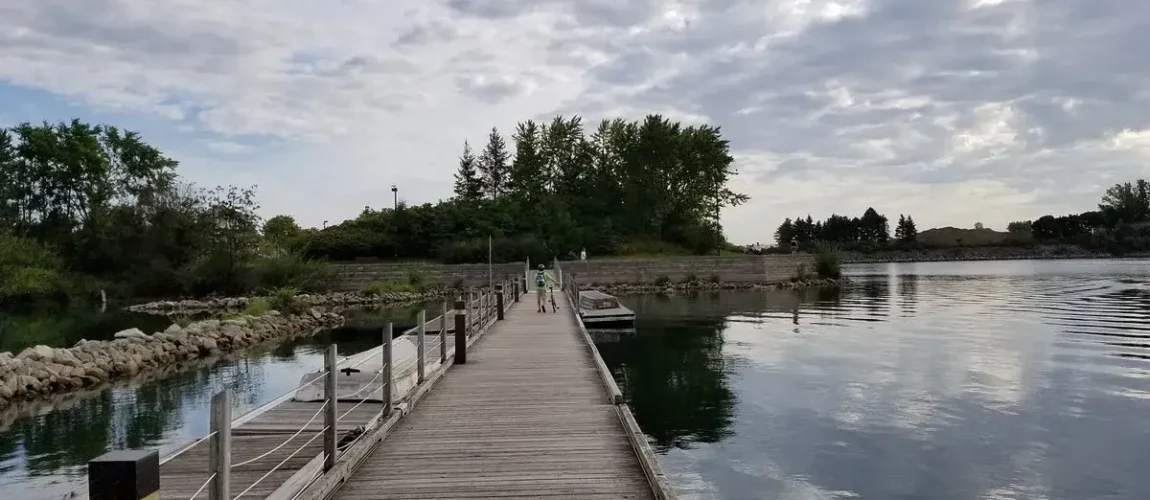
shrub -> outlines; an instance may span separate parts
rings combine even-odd
[[[671,280],[667,275],[663,275],[656,278],[655,282],[654,282],[656,286],[663,287],[667,286],[671,284]]]
[[[792,277],[790,281],[795,282],[803,281],[809,279],[810,274],[805,263],[802,263],[797,266],[795,274]]]
[[[0,302],[18,299],[33,299],[53,296],[66,297],[71,285],[62,273],[60,260],[46,248],[33,240],[0,234]]]
[[[299,290],[292,287],[284,287],[273,290],[268,298],[270,309],[274,309],[289,314],[297,314],[302,313],[306,305],[300,300],[297,297]]]
[[[242,313],[251,316],[259,316],[264,314],[273,309],[270,300],[265,297],[255,297],[250,300]]]
[[[689,284],[693,284],[699,282],[698,278],[695,274],[691,273],[687,275],[683,281],[683,283]]]
[[[254,289],[254,274],[247,262],[224,251],[214,251],[206,255],[199,257],[183,270],[182,274],[185,285],[185,289],[195,295],[202,296],[211,294],[234,295],[240,295],[245,294]]]
[[[815,264],[815,269],[819,277],[837,279],[841,277],[841,265],[842,257],[838,248],[832,244],[826,243],[821,243],[816,245]]]
[[[412,268],[408,268],[405,273],[406,283],[414,289],[417,290],[423,290],[426,286],[426,281],[422,273],[418,269]]]
[[[368,295],[381,296],[388,293],[415,292],[420,291],[408,283],[403,282],[374,281],[363,286],[360,291]]]
[[[717,284],[721,283],[721,278],[719,274],[712,274],[709,278],[709,282],[713,284]]]
[[[271,289],[289,287],[309,291],[318,291],[324,288],[328,283],[333,274],[333,269],[328,263],[308,258],[301,254],[292,253],[287,255],[260,259],[254,265],[255,278],[261,288]]]

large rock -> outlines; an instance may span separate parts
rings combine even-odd
[[[174,323],[165,329],[163,333],[168,334],[173,334],[178,333],[183,331],[183,328],[179,325]]]
[[[142,339],[148,336],[138,328],[131,328],[118,332],[112,336],[116,339],[125,339],[138,338]]]
[[[28,360],[47,360],[49,361],[53,359],[54,351],[52,348],[45,345],[38,345],[36,346],[27,348],[19,354],[16,358]]]
[[[78,365],[80,361],[72,352],[66,349],[54,349],[53,358],[55,362],[63,365],[72,366]]]

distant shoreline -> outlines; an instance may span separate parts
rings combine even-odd
[[[1136,253],[1117,255],[1106,252],[1087,250],[1079,247],[1066,245],[1046,245],[1033,247],[957,247],[911,250],[888,250],[869,254],[860,252],[847,251],[843,253],[842,264],[900,263],[937,262],[986,261],[1003,260],[1118,259],[1149,258],[1150,254],[1144,253]]]

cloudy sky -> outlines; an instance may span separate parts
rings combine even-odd
[[[180,172],[199,184],[257,184],[264,214],[289,213],[308,226],[346,219],[365,207],[390,205],[392,183],[407,202],[422,203],[450,196],[452,172],[465,139],[481,143],[492,125],[506,131],[522,119],[577,112],[589,120],[658,112],[683,120],[721,125],[739,163],[735,188],[751,196],[751,203],[722,214],[734,242],[765,241],[783,216],[859,214],[869,205],[892,217],[909,212],[922,228],[949,225],[970,228],[976,221],[1001,230],[1011,220],[1092,209],[1106,185],[1150,175],[1150,2],[1143,0],[38,0],[0,1],[0,124],[76,118],[133,128],[182,163]]]

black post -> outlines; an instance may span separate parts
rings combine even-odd
[[[467,334],[467,323],[465,302],[461,300],[457,300],[454,305],[456,310],[454,339],[455,337],[455,354],[454,363],[459,364],[466,364]]]
[[[503,286],[503,284],[496,285],[496,312],[497,310],[496,319],[500,321],[504,320],[504,301]]]
[[[138,500],[158,498],[160,485],[160,470],[158,450],[120,450],[107,453],[90,461],[88,465],[88,495],[90,500]]]
[[[519,303],[520,299],[520,280],[517,276],[514,281],[514,301]]]

